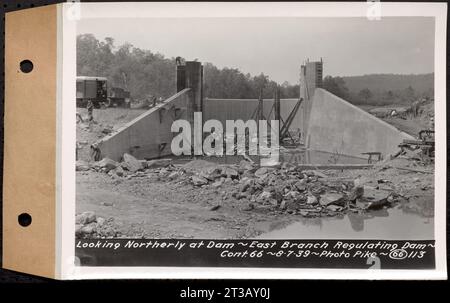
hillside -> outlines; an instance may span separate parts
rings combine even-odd
[[[393,92],[407,89],[409,86],[413,88],[417,94],[422,94],[434,88],[434,73],[430,73],[428,74],[412,74],[408,75],[392,74],[374,74],[358,76],[341,77],[345,80],[346,85],[350,92],[357,93],[366,88],[375,93],[382,93],[386,91],[393,91]]]

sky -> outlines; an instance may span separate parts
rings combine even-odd
[[[257,75],[262,72],[280,84],[287,81],[293,84],[298,83],[300,65],[307,59],[314,61],[324,59],[324,75],[347,76],[380,73],[411,74],[429,73],[434,71],[434,17],[384,17],[377,21],[354,17],[328,18],[284,17],[260,18],[148,18],[132,19],[122,18],[82,19],[77,22],[77,34],[91,33],[101,40],[107,37],[113,37],[116,46],[127,42],[136,47],[160,53],[169,58],[179,56],[189,60],[196,59],[201,62],[210,62],[219,67],[237,68],[243,72]]]

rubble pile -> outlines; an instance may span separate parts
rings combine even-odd
[[[242,160],[238,165],[220,165],[204,160],[194,160],[182,165],[173,165],[170,159],[164,159],[148,161],[139,160],[128,154],[124,154],[121,164],[106,158],[91,165],[89,169],[104,172],[114,177],[124,178],[149,177],[161,182],[176,182],[183,185],[190,185],[196,188],[218,190],[223,189],[223,197],[240,206],[243,211],[276,211],[300,215],[305,217],[334,216],[348,212],[359,212],[391,206],[403,198],[390,187],[385,184],[367,185],[361,184],[353,179],[343,178],[332,178],[317,170],[302,170],[291,164],[286,164],[276,167],[259,167],[246,160]],[[88,164],[80,162],[77,166],[77,170],[85,170]]]
[[[77,215],[76,216],[75,235],[77,239],[88,238],[111,238],[115,237],[119,235],[114,226],[114,219],[112,218],[104,219],[106,218],[98,217],[93,211],[88,211]]]

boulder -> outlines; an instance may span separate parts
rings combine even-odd
[[[96,221],[96,217],[95,213],[91,211],[86,211],[88,212],[83,212],[83,213],[76,216],[76,223],[79,224],[85,225]]]
[[[318,203],[318,201],[316,197],[312,195],[308,195],[307,198],[307,199],[306,203],[310,205],[313,205]]]
[[[342,202],[343,202],[343,195],[338,193],[327,193],[320,196],[320,204],[324,206],[326,206],[332,204],[338,204]]]
[[[79,237],[80,236],[82,235],[81,228],[82,230],[83,225],[81,224],[75,224],[75,235]]]
[[[263,191],[259,197],[260,199],[265,200],[269,199],[271,197],[271,193],[267,191]]]
[[[251,179],[247,179],[243,181],[240,188],[240,191],[243,192],[247,191],[249,188],[254,186],[254,180]]]
[[[100,168],[105,169],[106,172],[108,172],[111,170],[116,168],[119,164],[115,161],[111,159],[107,158],[103,158],[102,160],[95,162],[94,166]]]
[[[239,175],[238,171],[232,168],[228,167],[223,167],[222,170],[222,176],[229,178],[236,179]]]
[[[215,181],[212,185],[213,188],[217,188],[223,185],[224,180],[225,179],[221,180],[223,179],[218,179],[220,180]]]
[[[302,192],[306,190],[306,179],[301,179],[301,180],[295,183],[295,187],[299,190],[298,191]]]
[[[82,235],[83,234],[91,234],[95,232],[96,230],[96,229],[95,225],[91,224],[88,225],[84,226],[83,226],[80,231]]]
[[[205,178],[198,176],[193,176],[192,175],[191,180],[194,186],[200,186],[208,184],[207,178],[206,180]]]
[[[367,204],[367,209],[378,209],[389,203],[388,201],[388,197],[391,196],[389,192],[383,190],[379,190],[368,187],[364,187],[364,194],[363,198],[364,200],[369,202],[368,206]]]
[[[82,160],[78,160],[77,162],[76,160],[76,171],[86,171],[90,169],[90,166],[88,162]]]
[[[254,168],[253,167],[252,163],[246,160],[242,160],[239,164],[239,169],[243,170],[244,171],[250,170]]]
[[[156,159],[154,160],[146,161],[146,163],[145,167],[148,168],[153,168],[166,167],[172,164],[172,159]]]
[[[337,212],[342,210],[342,207],[341,206],[333,205],[329,205],[326,207],[329,211],[330,210],[334,212]]]
[[[364,187],[362,186],[357,186],[353,188],[349,195],[348,199],[353,202],[354,201],[363,197],[364,193]]]
[[[144,168],[141,162],[131,155],[126,153],[123,156],[123,161],[121,164],[122,167],[127,170],[131,172],[135,172]]]
[[[115,174],[120,177],[122,177],[124,175],[124,171],[122,167],[118,166],[115,170]]]
[[[174,180],[175,179],[179,176],[179,172],[177,171],[173,171],[175,172],[170,173],[167,178],[170,180]]]
[[[262,167],[258,169],[255,172],[255,176],[261,178],[266,176],[269,171],[270,170],[266,167]]]
[[[101,227],[105,222],[106,221],[105,219],[101,217],[97,217],[96,220],[97,226]]]

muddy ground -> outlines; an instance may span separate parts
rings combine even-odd
[[[117,129],[140,114],[143,110],[106,109],[93,112],[97,123],[89,127],[84,123],[77,124],[77,139],[80,144],[79,159],[87,165],[77,172],[76,205],[78,228],[86,228],[79,236],[106,237],[183,238],[243,238],[254,237],[272,230],[282,228],[302,217],[341,216],[348,212],[369,212],[373,201],[367,200],[351,200],[356,187],[363,186],[367,192],[375,192],[377,196],[381,193],[385,202],[379,207],[391,207],[399,205],[413,212],[433,217],[434,184],[433,165],[420,163],[410,159],[402,158],[379,163],[372,169],[338,171],[334,170],[322,171],[315,173],[299,171],[291,167],[279,168],[261,177],[255,176],[258,167],[245,169],[235,176],[224,174],[210,179],[202,173],[191,171],[189,165],[174,164],[143,168],[133,172],[122,169],[123,164],[115,163],[121,168],[107,169],[89,161],[89,145],[108,133]],[[210,173],[218,165],[197,159],[192,166],[205,168]],[[290,187],[285,188],[281,198],[276,189],[277,179],[292,183]],[[323,204],[322,199],[333,199],[336,195],[340,196],[339,203]],[[251,180],[255,189],[243,191],[243,184]],[[323,182],[328,179],[338,180],[337,187]],[[300,189],[293,183],[304,180],[306,188]],[[259,187],[260,179],[267,180]],[[267,199],[261,199],[261,195],[269,195]],[[238,172],[239,166],[230,166]],[[85,115],[84,110],[80,110],[80,115]],[[318,198],[310,203],[313,196]]]

